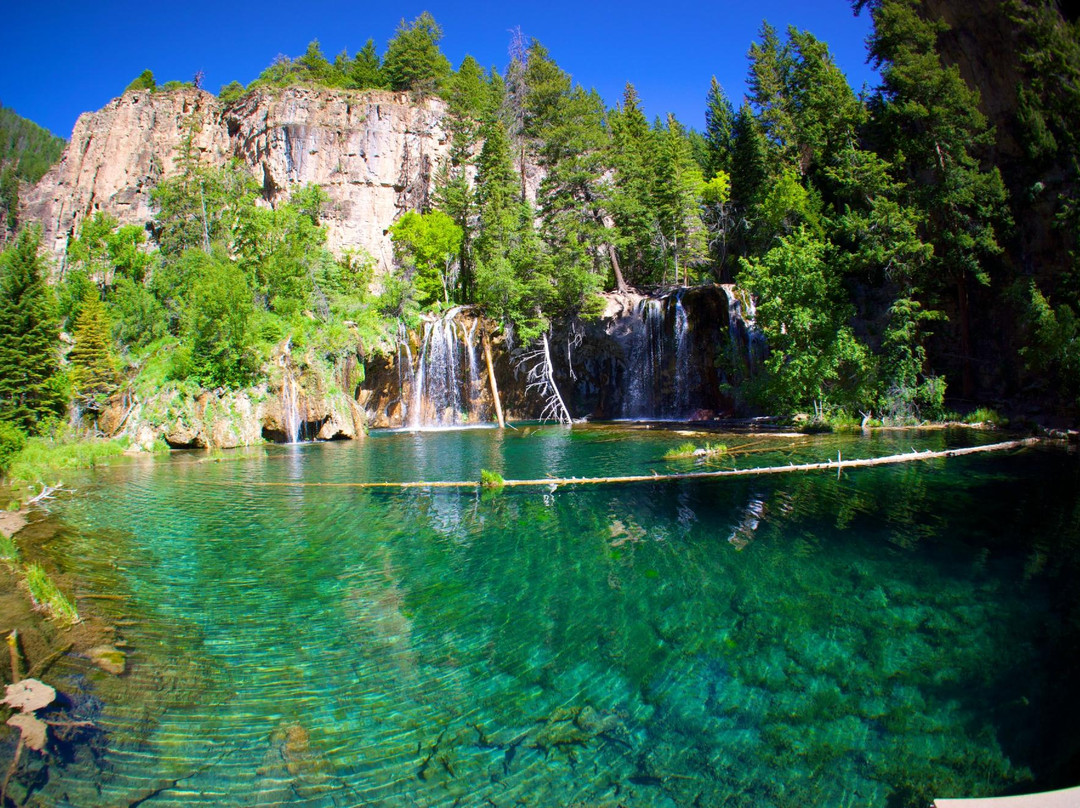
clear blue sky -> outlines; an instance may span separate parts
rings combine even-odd
[[[877,80],[866,63],[865,40],[871,27],[866,14],[854,18],[848,0],[717,0],[701,2],[686,0],[629,0],[623,3],[556,0],[522,3],[476,0],[468,4],[448,2],[347,2],[266,0],[251,5],[230,0],[173,2],[57,2],[44,4],[15,0],[5,10],[4,69],[0,73],[0,103],[66,138],[80,113],[101,108],[144,69],[152,69],[158,81],[190,80],[198,69],[205,72],[204,88],[214,92],[233,79],[247,84],[280,53],[298,57],[316,37],[330,59],[346,47],[353,54],[371,36],[382,54],[399,21],[429,10],[444,29],[443,49],[455,67],[467,53],[486,66],[506,67],[511,28],[519,25],[526,36],[541,40],[561,67],[587,88],[596,88],[610,107],[619,101],[626,81],[635,83],[649,118],[672,111],[687,126],[702,130],[705,98],[711,76],[715,74],[737,106],[744,94],[748,52],[763,19],[782,30],[792,24],[825,40],[856,90]]]

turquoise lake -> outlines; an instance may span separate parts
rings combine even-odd
[[[351,486],[364,481],[471,480],[488,468],[509,479],[644,474],[868,456],[1000,440],[998,435],[969,432],[884,432],[865,437],[689,433],[674,426],[613,425],[373,434],[360,442],[271,446],[206,462],[199,452],[126,462],[81,477],[76,494],[53,505],[47,549],[83,594],[110,595],[82,601],[121,630],[130,669],[118,680],[77,659],[53,668],[52,679],[102,731],[34,786],[30,805],[565,806],[923,806],[931,798],[1019,793],[1080,783],[1080,695],[1075,692],[1080,656],[1080,465],[1065,449],[1038,448],[884,467],[759,477],[554,488],[376,490]],[[662,459],[665,451],[686,441],[726,443],[736,454],[711,465]]]

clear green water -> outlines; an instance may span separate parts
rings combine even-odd
[[[365,442],[275,447],[209,464],[194,455],[133,463],[97,473],[57,507],[50,551],[64,554],[82,590],[118,596],[92,605],[120,627],[132,667],[120,681],[75,660],[53,674],[105,731],[91,749],[75,749],[67,765],[53,764],[31,798],[44,805],[129,805],[154,793],[143,805],[361,805],[890,806],[1064,784],[1078,700],[1071,690],[1080,622],[1074,604],[1080,515],[1077,459],[1062,452],[1036,450],[831,474],[558,489],[378,491],[294,483],[477,478],[482,467],[512,478],[646,473],[695,466],[662,461],[663,451],[688,439],[677,431],[618,426],[374,435]],[[745,447],[739,465],[887,454],[994,437],[903,433],[872,438],[707,437]]]

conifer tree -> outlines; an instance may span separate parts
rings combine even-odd
[[[514,330],[522,341],[527,343],[540,334],[545,326],[543,315],[551,290],[547,277],[549,269],[533,224],[535,216],[532,206],[519,197],[516,174],[511,157],[511,146],[502,122],[497,120],[485,127],[484,145],[478,160],[476,183],[476,200],[479,229],[475,241],[477,299],[489,313]]]
[[[670,259],[674,282],[688,284],[691,276],[691,268],[699,266],[706,260],[707,253],[703,222],[700,216],[701,195],[703,180],[699,167],[694,159],[683,128],[673,115],[669,115],[666,127],[658,133],[658,146],[655,194],[658,232],[665,253]]]
[[[395,36],[389,41],[382,68],[382,72],[392,89],[398,91],[411,91],[421,93],[437,93],[451,71],[450,64],[437,45],[442,37],[442,30],[431,14],[426,11],[410,23],[401,20]]]
[[[116,382],[116,375],[110,334],[111,324],[96,289],[89,291],[83,299],[74,329],[74,346],[67,357],[72,366],[71,377],[73,390],[77,400],[87,409],[97,409],[100,400],[114,389]]]
[[[1008,222],[1004,186],[997,168],[984,168],[979,162],[979,149],[991,145],[994,136],[979,108],[979,93],[966,85],[957,67],[943,64],[936,47],[938,38],[946,29],[944,23],[924,19],[915,0],[879,0],[870,4],[875,27],[870,42],[871,57],[881,70],[883,80],[876,110],[879,135],[910,203],[927,214],[923,230],[925,240],[933,245],[934,257],[928,265],[927,285],[931,294],[952,296],[957,312],[964,397],[974,395],[968,302],[971,283],[988,284],[993,260],[1001,252],[997,231]]]
[[[383,88],[387,86],[380,58],[377,53],[373,39],[369,38],[362,49],[356,54],[348,67],[348,87],[355,89],[372,89]]]
[[[49,416],[60,413],[63,407],[57,352],[59,332],[50,291],[44,279],[44,264],[39,254],[40,234],[34,229],[25,229],[20,233],[14,246],[0,256],[0,384],[0,419],[12,422],[30,433],[36,433]]]
[[[611,132],[610,156],[606,159],[613,169],[614,188],[608,203],[618,228],[616,245],[627,280],[632,284],[656,283],[659,268],[653,239],[655,232],[655,201],[654,196],[656,139],[641,109],[639,97],[633,85],[628,83],[625,88],[622,105],[609,115],[609,128]]]
[[[706,103],[706,126],[705,130],[706,158],[705,173],[711,177],[722,171],[730,174],[731,168],[735,118],[734,108],[715,76],[711,80]]]

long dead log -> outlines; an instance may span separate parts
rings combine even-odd
[[[500,396],[496,380],[493,362],[489,336],[486,330],[482,333],[482,340],[489,381],[498,423],[500,428],[505,428],[505,423]]]
[[[753,476],[825,470],[840,472],[844,469],[889,465],[1011,450],[1033,446],[1043,442],[1039,437],[940,451],[913,451],[909,453],[872,458],[848,460],[838,459],[823,462],[766,467],[678,473],[597,477],[571,477],[516,480],[504,480],[500,487],[550,487],[643,482],[651,482]],[[476,488],[483,484],[479,481],[333,482],[217,482],[202,480],[190,480],[189,484],[201,485],[257,487],[312,487],[386,489],[437,488]]]

